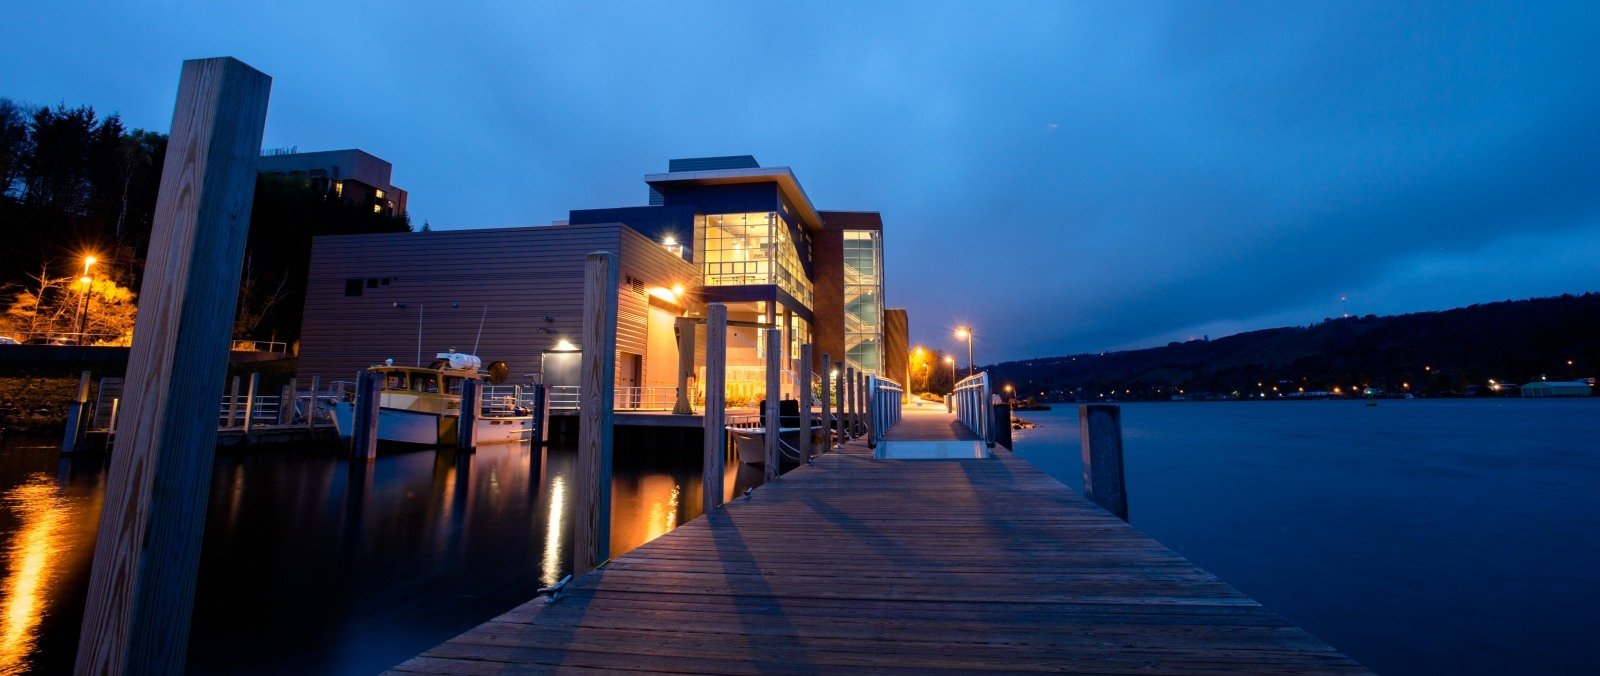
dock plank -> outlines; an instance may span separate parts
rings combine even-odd
[[[849,672],[900,673],[1026,671],[1181,674],[1209,671],[1268,673],[1366,673],[1357,663],[1106,512],[1025,461],[1001,449],[989,460],[875,460],[866,445],[853,442],[641,547],[572,582],[558,600],[532,600],[395,668],[396,673],[536,673],[590,670],[746,674]],[[962,434],[941,411],[910,412],[884,439],[946,438]]]

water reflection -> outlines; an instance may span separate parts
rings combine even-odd
[[[335,453],[292,450],[221,456],[216,462],[197,585],[189,664],[195,672],[372,672],[382,670],[521,603],[567,574],[570,568],[575,458],[574,449],[534,449],[524,446],[483,447],[474,453],[429,450],[382,455],[374,462],[348,462]],[[10,442],[0,449],[0,658],[0,671],[69,671],[73,659],[104,488],[103,458],[63,459],[53,447],[20,448]],[[621,555],[700,515],[701,473],[698,451],[618,448],[613,476],[612,555]],[[759,483],[762,474],[729,462],[724,482],[726,497]]]

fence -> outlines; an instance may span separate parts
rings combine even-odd
[[[954,409],[958,419],[987,443],[991,445],[994,441],[993,412],[990,405],[991,393],[987,372],[979,372],[958,382],[951,396]]]
[[[874,445],[888,429],[900,420],[902,412],[903,387],[894,381],[877,376],[869,376],[867,380],[867,393],[868,405],[866,411],[869,416],[869,445]]]

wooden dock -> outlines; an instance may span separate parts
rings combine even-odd
[[[538,598],[396,667],[394,672],[470,674],[597,670],[721,673],[1003,671],[1364,673],[1359,665],[1002,448],[985,460],[884,460],[855,442],[828,454],[571,582],[555,601]],[[900,428],[884,438],[905,441],[915,428],[960,435],[942,410],[908,409]]]

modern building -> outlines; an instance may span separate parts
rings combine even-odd
[[[567,223],[535,227],[320,237],[314,243],[300,352],[302,376],[348,379],[358,370],[388,357],[405,364],[451,348],[474,351],[486,361],[507,361],[512,373],[544,379],[551,353],[580,349],[584,254],[600,250],[619,254],[617,388],[633,388],[627,402],[636,408],[669,408],[679,373],[677,331],[696,330],[695,383],[703,382],[705,304],[719,301],[729,307],[727,380],[730,405],[753,404],[766,394],[767,326],[783,330],[781,396],[795,397],[801,344],[815,344],[814,374],[827,374],[831,367],[819,362],[823,353],[870,374],[884,374],[883,225],[877,212],[817,211],[789,167],[761,167],[749,156],[672,160],[666,173],[645,175],[650,205],[570,211]]]
[[[318,191],[331,191],[346,203],[367,206],[377,213],[389,213],[397,216],[406,214],[407,192],[391,184],[392,164],[360,149],[307,152],[299,152],[293,148],[268,151],[258,159],[258,172],[283,176],[305,177]]]

